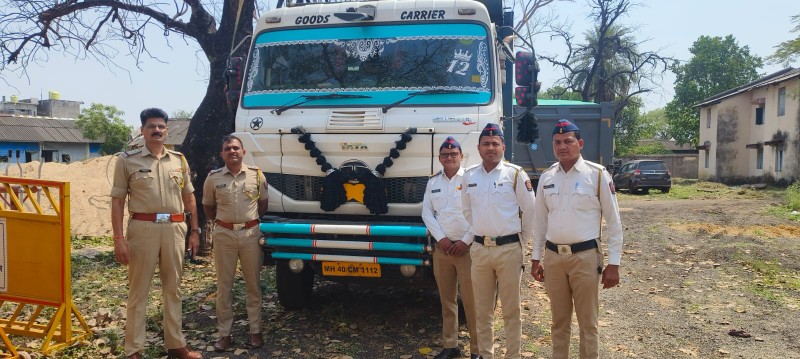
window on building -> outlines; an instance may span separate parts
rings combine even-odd
[[[786,95],[786,89],[786,87],[779,88],[778,93],[777,116],[781,116],[785,115]]]
[[[0,163],[8,163],[9,161],[9,157],[4,155],[0,155]]]
[[[757,151],[757,158],[756,169],[763,169],[763,161],[764,153],[763,148],[758,148]]]
[[[764,123],[764,107],[758,107],[757,109],[756,107],[755,118],[755,124],[758,125],[763,125]]]
[[[707,128],[711,128],[711,110],[709,107],[706,111],[707,123]]]
[[[776,172],[780,172],[782,171],[783,153],[783,148],[781,147],[777,147],[775,161],[775,170]]]
[[[704,166],[705,168],[709,168],[710,156],[710,152],[709,150],[705,150]]]
[[[61,157],[61,162],[63,163],[67,163],[71,162],[71,158],[69,154],[62,154]]]

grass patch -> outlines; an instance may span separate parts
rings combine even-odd
[[[791,292],[800,292],[800,271],[793,270],[785,267],[779,261],[761,259],[749,253],[737,252],[733,258],[741,264],[753,271],[755,277],[747,286],[747,290],[759,297],[769,301],[779,303],[796,302],[798,298],[791,298]]]
[[[787,201],[787,206],[790,211],[800,211],[800,181],[796,181],[787,188],[784,194]]]
[[[643,199],[651,200],[684,199],[698,199],[749,198],[780,198],[786,190],[778,187],[768,187],[764,189],[756,190],[744,187],[734,186],[730,186],[720,183],[704,181],[693,179],[673,178],[671,188],[669,193],[662,193],[656,189],[652,189],[646,194],[631,194],[627,192],[618,191],[618,198],[622,200]],[[798,199],[800,202],[800,185],[798,185]]]

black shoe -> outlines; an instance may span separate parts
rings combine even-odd
[[[470,357],[470,359],[482,359],[481,355],[479,354],[471,354]]]
[[[460,349],[456,347],[457,348],[447,348],[442,350],[439,354],[434,357],[434,359],[447,359],[461,357],[461,353]]]

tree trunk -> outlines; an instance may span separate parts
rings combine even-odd
[[[255,4],[254,0],[243,0],[243,2],[225,1],[219,27],[215,31],[203,32],[198,28],[197,36],[194,36],[209,61],[209,82],[205,96],[192,118],[182,149],[194,174],[193,178],[194,192],[198,210],[198,224],[203,227],[206,220],[202,205],[202,188],[209,171],[224,165],[220,157],[222,138],[234,131],[234,119],[233,112],[228,106],[225,93],[227,60],[231,55],[232,47],[253,35],[253,22],[250,15],[254,13]],[[245,56],[249,48],[246,40],[244,45],[239,48],[234,56]],[[209,233],[204,233],[201,237],[200,253],[207,252],[205,237]]]

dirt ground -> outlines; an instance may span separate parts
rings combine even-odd
[[[800,221],[773,213],[782,200],[777,192],[732,191],[709,192],[686,199],[676,199],[675,194],[619,195],[625,240],[620,287],[601,291],[601,358],[800,358]],[[204,351],[204,358],[324,358],[328,359],[393,358],[432,358],[439,349],[441,319],[435,290],[351,286],[317,281],[312,306],[301,311],[286,311],[277,302],[272,267],[262,271],[264,293],[263,326],[267,346],[258,350],[239,348],[222,354],[211,351],[215,330],[213,258],[203,257],[199,264],[187,264],[184,281],[184,329],[190,345]],[[108,157],[89,161],[90,170],[74,164],[43,171],[43,178],[72,178],[73,198],[73,298],[94,332],[94,337],[49,357],[66,358],[98,358],[121,357],[126,289],[126,269],[114,263],[106,221],[109,216],[107,173]],[[548,358],[551,352],[549,333],[550,313],[545,289],[527,273],[523,274],[523,349],[525,358]],[[153,289],[148,314],[148,358],[164,357],[159,292]],[[236,283],[234,341],[242,346],[246,334],[243,283],[239,276]],[[499,307],[495,322],[497,358],[502,358],[505,344]],[[16,337],[17,344],[35,347],[40,341]],[[574,325],[572,356],[577,358],[577,329]],[[461,346],[469,346],[468,334],[462,324]]]

